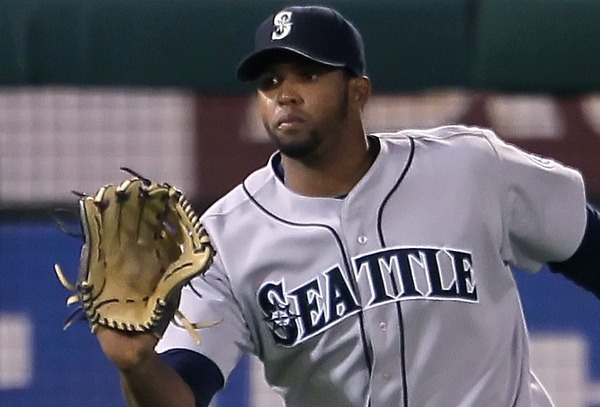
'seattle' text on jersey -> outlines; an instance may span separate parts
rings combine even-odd
[[[369,308],[395,301],[424,299],[431,300],[448,300],[470,302],[477,302],[477,291],[473,276],[472,255],[467,252],[438,248],[391,248],[362,256],[354,259],[354,279],[367,278],[371,289],[371,295],[365,308]],[[355,290],[338,265],[302,285],[288,291],[284,280],[263,284],[256,295],[261,308],[265,314],[265,321],[270,324],[275,342],[284,346],[293,346],[320,333],[345,318],[361,310]]]

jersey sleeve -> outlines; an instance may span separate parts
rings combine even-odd
[[[501,254],[506,262],[521,269],[534,272],[539,270],[545,262],[566,260],[575,252],[583,237],[586,221],[586,202],[584,182],[579,172],[551,159],[545,158],[529,153],[499,139],[493,132],[486,130],[488,138],[492,145],[496,155],[496,173],[499,184],[503,231]]]
[[[236,365],[243,354],[253,350],[249,332],[242,316],[241,311],[231,291],[229,279],[217,254],[213,263],[204,276],[193,279],[189,286],[185,286],[182,291],[179,309],[184,316],[192,323],[208,323],[214,321],[220,321],[213,326],[198,330],[201,340],[201,345],[197,344],[185,328],[174,322],[170,324],[155,349],[159,354],[171,349],[188,349],[203,355],[211,360],[217,365],[225,380]]]

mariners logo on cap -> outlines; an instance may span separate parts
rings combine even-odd
[[[271,36],[272,40],[279,40],[285,38],[291,31],[293,25],[291,21],[292,16],[292,12],[288,11],[282,11],[275,15],[273,22],[274,26],[273,31]]]

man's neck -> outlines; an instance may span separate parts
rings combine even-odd
[[[379,143],[373,139],[369,141],[365,140],[364,144],[352,149],[340,149],[328,155],[326,159],[315,159],[308,161],[292,159],[282,155],[282,163],[285,175],[284,179],[287,187],[300,195],[319,197],[334,197],[346,195],[362,178],[372,165],[379,150]]]

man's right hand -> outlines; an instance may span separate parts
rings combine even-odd
[[[161,358],[154,350],[158,340],[152,333],[127,333],[100,326],[97,330],[96,335],[102,349],[109,360],[119,369],[125,398],[131,407],[157,406],[171,407],[176,406],[195,406],[194,396],[191,390],[178,374],[170,366],[163,362]]]
[[[131,333],[123,332],[100,326],[96,333],[99,342],[103,351],[109,360],[120,370],[124,373],[143,365],[144,361],[154,356],[154,349],[158,341],[156,337],[150,333]]]

